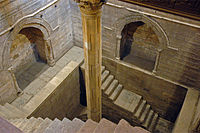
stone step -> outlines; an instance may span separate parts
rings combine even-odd
[[[26,118],[24,118],[24,119],[14,125],[20,129],[24,127],[29,120]]]
[[[114,101],[115,101],[117,97],[118,97],[122,90],[123,86],[120,84],[118,84],[118,85],[115,89],[114,91],[109,98]]]
[[[9,121],[11,124],[16,125],[19,123],[22,123],[20,122],[24,120],[24,118],[19,118],[21,119],[10,119]]]
[[[31,117],[32,118],[28,119],[23,120],[23,121],[19,126],[18,128],[22,130],[24,133],[26,129],[27,131],[27,129],[30,125],[31,123],[32,125],[32,121],[33,122],[35,118]]]
[[[14,106],[8,103],[7,102],[4,106],[10,110],[13,110],[11,111],[15,113],[21,118],[22,118],[26,117],[26,113],[24,112],[23,112]]]
[[[113,75],[109,75],[103,83],[101,87],[101,90],[105,91],[109,86],[113,80],[114,78],[114,76]]]
[[[81,120],[77,118],[74,118],[72,121],[73,126],[75,131],[75,133],[86,123]]]
[[[101,66],[101,72],[102,74],[105,70],[105,66]]]
[[[149,113],[150,109],[150,106],[151,105],[147,104],[144,111],[139,119],[140,122],[143,123],[147,117]]]
[[[26,133],[32,132],[30,133],[34,132],[43,121],[42,119],[36,118],[38,119],[34,118],[33,119],[32,123],[31,121],[28,127],[27,125],[27,128],[23,131]]]
[[[61,128],[62,126],[62,122],[56,118],[52,123],[51,121],[51,124],[45,129],[44,133],[52,133],[59,132],[63,129]]]
[[[148,129],[152,121],[152,119],[154,115],[154,111],[152,110],[151,109],[147,118],[143,124],[142,123],[143,127],[146,127],[144,128]]]
[[[49,126],[52,121],[53,120],[48,119],[50,118],[45,118],[45,119],[38,127],[33,133],[43,133],[45,129]]]
[[[101,119],[97,127],[95,128],[94,133],[113,133],[117,125],[114,123],[104,118],[102,119]]]
[[[90,119],[88,119],[85,123],[80,129],[77,133],[93,133],[93,132],[97,126],[99,124],[95,122]]]
[[[110,72],[106,70],[105,70],[101,76],[101,82],[103,83],[107,77],[108,77]]]
[[[138,119],[140,117],[146,106],[146,100],[143,100],[136,112],[135,114],[134,112],[134,116]]]
[[[62,121],[62,128],[61,132],[66,133],[75,133],[75,130],[73,126],[72,121],[66,118],[65,117]]]
[[[137,110],[142,101],[142,96],[139,95],[135,93],[133,93],[133,99],[131,104],[128,109],[128,111],[133,112],[131,113],[135,113]]]
[[[157,113],[155,113],[153,117],[152,121],[148,129],[149,129],[149,131],[153,132],[157,123],[158,119],[158,117],[159,117]]]
[[[32,116],[29,120],[28,118],[28,122],[25,124],[27,125],[22,128],[20,128],[23,132],[27,133],[32,130],[33,126],[35,126],[35,124],[36,124],[38,119],[37,119],[33,117]]]
[[[126,110],[131,110],[129,108],[131,105],[134,99],[136,99],[135,96],[140,96],[128,90],[124,89],[122,91],[117,98],[114,103],[115,104],[120,107],[124,108]]]
[[[105,94],[109,96],[113,93],[114,89],[116,88],[118,84],[118,80],[114,79],[116,80],[113,80],[109,87],[108,87],[106,91],[105,89]]]
[[[7,119],[20,118],[20,117],[16,115],[18,114],[16,114],[7,108],[3,106],[0,105],[0,111],[3,115],[4,113]]]
[[[133,131],[133,127],[126,121],[123,119],[121,119],[118,124],[116,128],[115,129],[114,133],[135,133]]]
[[[5,118],[3,119],[7,119],[6,113],[5,115],[4,113],[0,111],[0,117]]]
[[[154,132],[157,133],[172,133],[172,131],[174,124],[171,122],[160,117],[159,116]]]

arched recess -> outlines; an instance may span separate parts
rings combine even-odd
[[[44,54],[47,62],[49,66],[53,66],[55,64],[53,51],[50,37],[52,32],[52,30],[49,24],[43,20],[44,19],[29,17],[31,18],[26,18],[21,20],[13,29],[11,29],[8,37],[4,43],[4,48],[2,58],[3,69],[6,70],[10,68],[11,66],[10,50],[13,42],[18,34],[23,30],[21,29],[29,28],[33,28],[37,29],[42,32],[44,43]]]
[[[120,49],[122,41],[122,32],[126,26],[132,23],[136,23],[141,22],[143,23],[152,29],[157,36],[158,38],[159,44],[156,48],[156,59],[155,64],[153,70],[153,72],[156,72],[157,70],[159,60],[161,51],[168,48],[169,46],[169,42],[168,38],[166,34],[160,25],[155,21],[149,17],[146,16],[141,14],[135,13],[133,13],[117,20],[115,24],[115,31],[116,45],[116,50],[115,55],[116,59],[120,60]]]

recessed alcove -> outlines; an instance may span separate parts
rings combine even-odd
[[[121,33],[122,39],[121,37],[120,50],[120,59],[124,61],[125,62],[132,64],[141,68],[149,71],[153,71],[156,60],[157,54],[157,49],[159,46],[159,40],[157,36],[151,27],[147,24],[141,21],[136,21],[138,22],[132,22],[128,24],[125,25]]]
[[[11,65],[16,77],[16,79],[20,88],[20,89],[24,90],[32,81],[38,77],[38,76],[43,70],[44,69],[48,67],[46,64],[47,63],[47,59],[45,53],[45,42],[43,37],[43,33],[38,29],[37,28],[29,27],[30,28],[25,28],[20,31],[16,36],[12,43],[10,50],[10,53]]]

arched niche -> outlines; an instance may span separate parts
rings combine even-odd
[[[42,58],[45,58],[47,63],[51,66],[52,66],[55,64],[53,51],[50,37],[52,32],[52,30],[49,24],[42,19],[36,18],[35,18],[29,17],[31,18],[26,18],[21,20],[13,29],[11,29],[8,37],[4,43],[4,46],[2,58],[3,69],[7,70],[8,69],[10,68],[12,64],[11,63],[12,60],[10,55],[11,49],[13,42],[21,31],[22,34],[23,30],[23,29],[32,28],[37,29],[38,32],[39,30],[42,36],[43,36],[44,44],[42,47],[43,49],[43,54]]]
[[[153,68],[147,70],[154,72],[158,71],[157,70],[159,60],[161,51],[168,48],[169,46],[169,41],[167,36],[166,35],[166,34],[159,24],[155,21],[147,16],[136,13],[134,14],[133,12],[133,14],[125,16],[126,17],[121,18],[116,21],[115,26],[116,32],[115,30],[116,44],[116,51],[115,58],[119,60],[123,58],[124,57],[119,57],[122,55],[122,51],[124,51],[120,49],[123,48],[123,41],[125,41],[123,34],[124,30],[127,29],[130,31],[128,32],[132,32],[133,36],[136,31],[145,25],[153,34],[154,35],[156,35],[157,40],[158,44],[156,44],[156,46],[151,48],[151,49],[153,53],[151,54],[154,59],[155,62]],[[134,38],[129,38],[131,42],[132,41],[133,43]],[[151,50],[147,48],[146,50]],[[144,48],[143,50],[145,50]],[[143,69],[145,69],[144,67]]]

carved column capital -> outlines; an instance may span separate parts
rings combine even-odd
[[[92,13],[101,9],[103,4],[107,3],[106,2],[105,0],[75,0],[78,4],[79,2],[79,6],[81,11],[82,12],[89,14]]]

